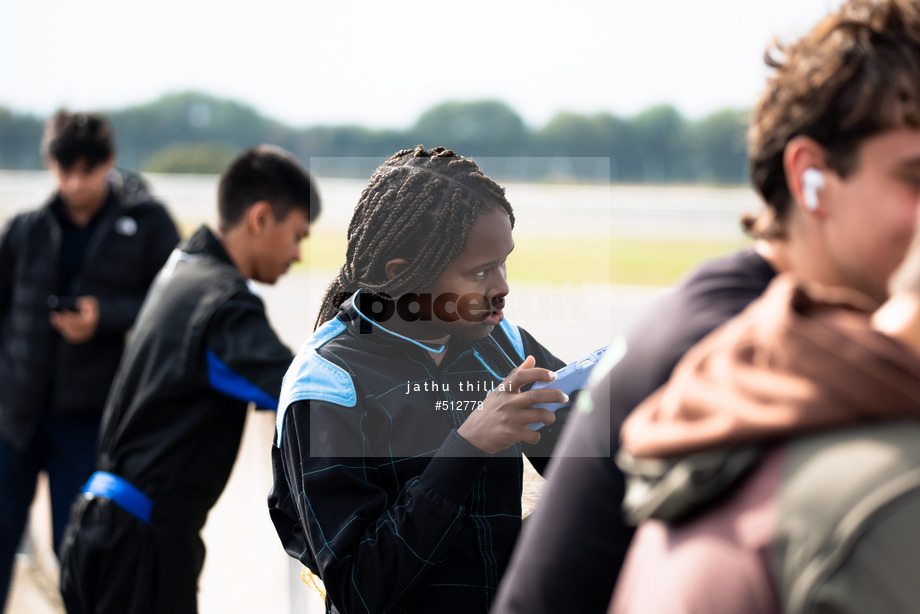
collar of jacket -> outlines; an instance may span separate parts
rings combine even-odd
[[[110,182],[106,197],[102,205],[89,222],[89,224],[113,217],[122,211],[124,207],[120,202],[118,196]],[[45,210],[50,217],[59,227],[66,223],[73,223],[68,215],[64,204],[59,192],[56,191],[45,203]]]
[[[446,351],[448,345],[444,344],[426,342],[415,340],[395,332],[380,323],[373,320],[357,308],[357,298],[365,290],[359,289],[341,305],[337,318],[342,321],[353,334],[366,336],[376,344],[391,347],[400,347],[406,349],[414,349],[426,352],[441,353]],[[459,338],[451,339],[454,343],[465,341]]]
[[[237,268],[235,264],[230,257],[223,244],[211,230],[206,225],[202,225],[187,239],[181,243],[179,249],[183,252],[190,255],[206,254]]]

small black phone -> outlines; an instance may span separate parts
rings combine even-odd
[[[66,296],[52,295],[48,297],[48,306],[50,311],[72,311],[74,312],[79,311],[77,304],[77,297],[73,296]]]

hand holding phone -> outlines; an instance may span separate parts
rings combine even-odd
[[[550,388],[559,389],[571,397],[576,390],[583,389],[591,372],[608,349],[609,345],[601,348],[584,357],[569,364],[556,372],[557,376],[554,381],[537,381],[531,389]],[[532,406],[536,408],[540,408],[555,412],[565,404],[559,403],[543,403]],[[531,430],[537,430],[543,427],[544,423],[533,423],[528,425]]]
[[[77,297],[71,296],[52,295],[48,297],[47,303],[50,311],[70,311],[75,312],[79,310],[77,304]]]
[[[60,333],[65,340],[72,344],[80,344],[85,343],[93,339],[97,331],[100,315],[100,306],[97,298],[93,296],[72,297],[72,304],[69,300],[59,301],[53,305],[49,302],[50,313],[49,318],[51,326]]]

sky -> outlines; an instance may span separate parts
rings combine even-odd
[[[840,0],[627,0],[553,2],[508,0],[349,2],[302,0],[246,2],[199,0],[1,0],[0,5],[0,106],[44,116],[60,107],[87,110],[111,110],[156,99],[164,93],[194,90],[247,103],[265,115],[295,126],[355,124],[372,127],[405,129],[425,110],[445,100],[503,99],[536,129],[561,110],[582,113],[608,112],[627,117],[655,104],[671,103],[688,118],[698,118],[718,109],[752,107],[768,76],[761,57],[772,36],[786,39],[804,34],[816,21],[840,4]]]

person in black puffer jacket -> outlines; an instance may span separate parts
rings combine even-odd
[[[98,115],[60,111],[48,121],[42,147],[45,160],[59,187],[43,206],[8,219],[0,232],[0,492],[0,606],[6,599],[14,555],[22,535],[39,470],[49,474],[55,550],[59,547],[72,499],[91,474],[102,409],[132,325],[152,281],[179,240],[177,229],[163,205],[152,198],[140,178],[114,170],[115,156],[112,135],[106,120]]]

